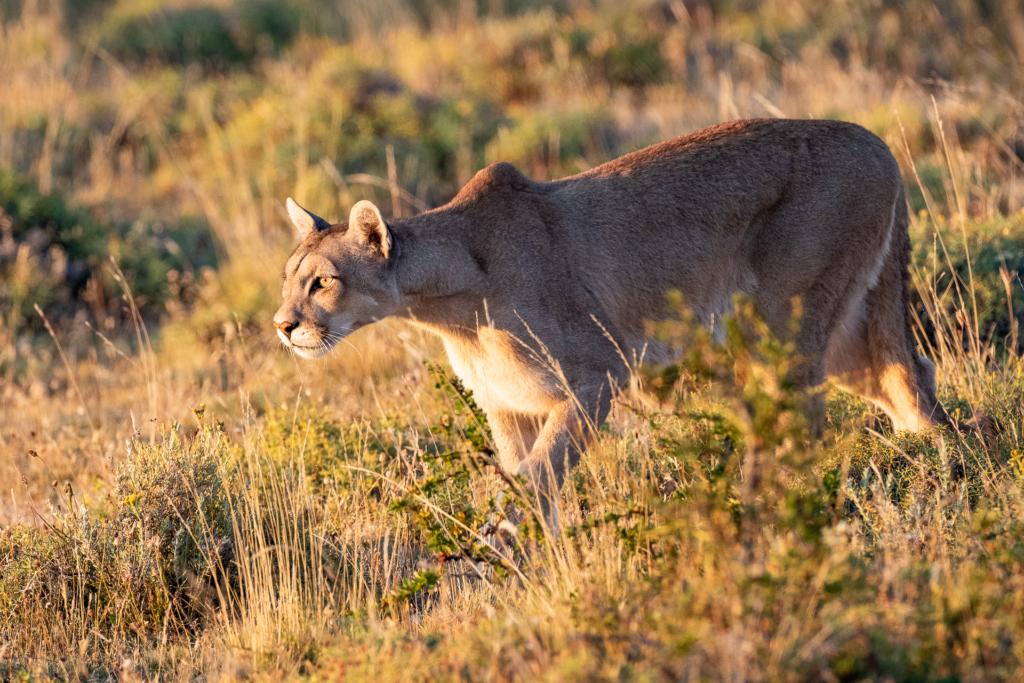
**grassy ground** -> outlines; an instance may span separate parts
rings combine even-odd
[[[1024,306],[1018,272],[1024,262],[1020,55],[1024,53],[1024,20],[1014,3],[703,2],[288,2],[12,2],[1,2],[0,64],[6,79],[0,114],[0,676],[26,680],[155,680],[421,680],[1020,680],[1024,655],[1024,369],[1018,325]],[[903,169],[913,215],[915,328],[922,348],[938,365],[941,398],[958,418],[986,413],[998,430],[920,437],[892,432],[884,417],[852,396],[829,393],[830,431],[819,441],[806,435],[802,397],[786,384],[787,348],[770,338],[745,339],[737,323],[722,348],[680,319],[663,330],[692,350],[677,367],[639,370],[563,493],[564,533],[553,539],[532,516],[512,534],[493,498],[518,488],[493,468],[487,424],[446,368],[438,341],[398,322],[375,324],[322,361],[299,363],[282,352],[268,329],[291,236],[280,200],[289,195],[332,218],[366,197],[403,216],[443,203],[485,163],[506,158],[539,180],[576,172],[648,143],[733,117],[833,116],[863,123],[888,141]]]

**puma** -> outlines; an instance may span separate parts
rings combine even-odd
[[[910,250],[906,207],[899,166],[882,140],[858,125],[827,120],[747,120],[722,124],[623,156],[580,174],[553,182],[532,182],[508,163],[495,163],[478,173],[449,204],[415,217],[386,222],[375,205],[362,200],[352,208],[347,225],[332,225],[288,200],[287,208],[302,240],[286,264],[282,305],[273,320],[283,343],[301,357],[318,358],[351,332],[393,314],[440,334],[452,366],[488,416],[503,468],[527,476],[550,511],[565,476],[578,462],[588,431],[605,420],[615,388],[629,373],[622,356],[666,362],[663,345],[645,335],[645,322],[663,319],[669,312],[665,292],[679,290],[699,321],[709,326],[732,308],[733,293],[746,293],[775,334],[787,334],[795,296],[803,302],[795,342],[800,361],[792,372],[796,383],[809,387],[828,380],[879,405],[899,430],[919,430],[950,421],[936,395],[933,363],[917,354],[908,319],[908,262]]]

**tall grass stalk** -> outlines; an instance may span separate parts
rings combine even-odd
[[[330,572],[336,575],[340,568],[324,560],[327,550],[322,528],[322,511],[306,486],[306,478],[301,459],[278,471],[270,470],[256,458],[252,448],[247,448],[239,475],[244,482],[241,495],[231,506],[234,534],[234,555],[231,568],[222,566],[222,577],[217,586],[220,605],[219,619],[227,641],[252,657],[254,665],[278,667],[292,662],[330,632],[327,626],[338,609],[335,591],[327,580]],[[237,574],[237,589],[224,585],[223,577]]]

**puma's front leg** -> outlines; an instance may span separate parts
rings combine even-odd
[[[514,473],[522,462],[527,459],[531,452],[540,430],[540,418],[535,416],[506,410],[492,410],[487,412],[488,421],[502,468],[509,473]]]
[[[525,476],[530,486],[538,493],[543,513],[552,531],[558,533],[557,499],[564,480],[580,460],[583,450],[597,428],[602,424],[610,409],[612,389],[607,380],[575,391],[573,396],[559,403],[549,414],[534,444],[530,456],[518,466],[516,473]]]

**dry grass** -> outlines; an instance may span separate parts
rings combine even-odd
[[[558,9],[492,2],[482,14],[438,2],[350,3],[293,2],[304,24],[283,46],[237,36],[237,53],[194,59],[171,50],[137,59],[119,24],[141,15],[158,27],[202,4],[244,24],[247,3],[96,3],[93,13],[42,0],[15,5],[0,35],[0,70],[8,77],[0,108],[0,168],[14,171],[41,197],[64,197],[110,238],[80,258],[75,241],[34,242],[27,223],[0,240],[0,675],[35,680],[427,679],[498,680],[1019,680],[1024,651],[1024,475],[1018,269],[1024,261],[1020,148],[1022,16],[1012,3],[737,3],[570,3]],[[942,399],[964,418],[981,409],[1001,428],[998,440],[948,433],[937,443],[892,431],[864,403],[834,392],[828,399],[833,429],[821,443],[807,440],[799,395],[787,390],[785,346],[734,334],[722,349],[681,321],[666,328],[695,351],[676,368],[640,372],[564,492],[565,533],[553,539],[528,520],[515,544],[497,544],[495,496],[507,485],[487,463],[488,435],[468,401],[423,366],[440,355],[438,342],[400,323],[375,324],[322,361],[300,364],[282,352],[267,328],[290,235],[279,199],[289,195],[333,218],[364,197],[405,216],[444,201],[484,163],[507,158],[538,179],[575,172],[642,145],[732,117],[833,116],[860,122],[886,139],[902,165],[913,210],[915,308],[919,341],[938,366]],[[203,269],[187,239],[212,234],[218,267]],[[66,286],[65,268],[78,257],[90,273],[80,292]]]

